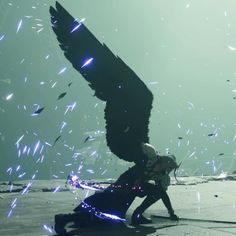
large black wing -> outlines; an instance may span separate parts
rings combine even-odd
[[[61,49],[63,50],[66,57],[72,64],[75,69],[80,72],[83,77],[89,82],[89,86],[95,91],[95,95],[100,99],[106,102],[105,114],[106,124],[106,136],[107,144],[112,152],[119,157],[127,161],[138,163],[142,161],[143,157],[141,147],[141,142],[149,142],[148,131],[149,119],[152,106],[153,96],[151,92],[133,71],[118,57],[113,54],[105,44],[101,44],[91,32],[86,27],[82,22],[77,21],[56,1],[56,9],[50,6],[51,19],[54,31],[60,44]]]

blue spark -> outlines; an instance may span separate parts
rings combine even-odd
[[[27,145],[25,145],[24,150],[23,148],[22,154],[25,154],[27,150]]]
[[[60,133],[62,133],[63,128],[67,125],[67,123],[63,121],[60,129]]]
[[[1,35],[3,36],[0,36],[0,41],[2,41],[5,37],[5,35]]]
[[[29,182],[22,192],[21,195],[23,195],[28,192],[29,188],[32,186],[32,182]]]
[[[11,209],[8,214],[7,217],[8,219],[10,217],[12,213],[12,209]]]
[[[52,192],[55,193],[59,190],[61,186],[60,185]]]
[[[71,33],[75,32],[78,28],[79,30],[79,27],[83,24],[80,23],[76,25],[70,32]]]
[[[44,148],[44,146],[43,144],[40,150],[39,154],[41,154]]]
[[[51,88],[56,87],[54,86],[58,83],[56,81],[51,87]]]
[[[45,142],[46,145],[51,146],[53,145],[47,142]]]
[[[71,111],[73,111],[76,105],[76,102],[74,102],[71,106]]]
[[[6,96],[6,100],[9,100],[13,97],[14,93],[12,93]]]
[[[9,189],[9,192],[12,192],[13,188],[13,184],[12,183]]]
[[[21,174],[18,176],[18,178],[22,178],[26,173],[25,172]]]
[[[95,58],[90,58],[88,59],[87,59],[81,67],[82,68],[90,64],[94,59]]]
[[[14,206],[17,200],[17,198],[15,198],[12,203],[11,206],[12,208],[13,206],[13,204]]]
[[[79,185],[84,189],[97,191],[99,189],[86,185],[85,185],[80,182]],[[78,186],[77,185],[77,187],[78,187]]]
[[[72,103],[74,104],[68,105],[67,104],[67,108],[64,114],[65,116],[69,110],[72,111],[73,111],[76,106],[76,102]]]
[[[58,73],[58,75],[60,75],[66,71],[67,67],[65,67],[61,69]]]
[[[195,153],[197,153],[195,152],[196,151],[192,152],[189,156],[190,159],[193,155],[194,156]]]
[[[16,169],[17,172],[19,170],[21,166],[19,164]]]
[[[105,170],[100,174],[103,175],[107,172],[107,169]]]
[[[91,212],[98,217],[104,219],[108,219],[116,221],[125,221],[125,219],[123,219],[115,215],[101,212],[97,210],[93,207],[92,206],[87,204],[88,203],[83,202],[83,207],[86,209],[90,212]]]
[[[42,155],[41,159],[41,163],[43,163],[44,159],[44,155]]]
[[[91,156],[95,155],[97,152],[98,151],[94,151],[89,155]]]
[[[33,153],[33,157],[37,151],[40,144],[40,139],[35,146],[34,152]]]
[[[66,167],[69,166],[73,165],[70,163],[67,164],[65,164]]]
[[[6,172],[8,173],[8,171],[10,176],[12,172],[12,167],[9,167]]]
[[[16,33],[18,33],[22,26],[22,19],[21,19],[18,24]]]
[[[101,212],[103,215],[109,218],[114,220],[125,221],[125,219],[123,219],[115,215],[110,214],[106,213],[103,213]]]
[[[29,146],[27,153],[28,156],[30,152],[30,148]]]
[[[21,150],[19,148],[18,153],[18,157],[22,156],[21,155]]]
[[[44,229],[48,231],[52,234],[53,233],[51,229],[49,229],[51,228],[46,225],[43,225]]]

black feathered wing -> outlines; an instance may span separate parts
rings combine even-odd
[[[89,82],[89,86],[95,91],[95,95],[100,99],[106,102],[105,114],[106,124],[106,136],[107,144],[112,152],[120,158],[127,161],[138,163],[144,160],[141,147],[141,142],[149,142],[148,131],[149,119],[152,106],[153,96],[151,92],[133,71],[118,57],[113,54],[105,44],[101,44],[91,32],[86,27],[83,23],[77,21],[58,3],[56,3],[56,9],[50,8],[51,17],[53,28],[61,47],[66,57],[72,64],[75,69],[80,72],[83,77]]]

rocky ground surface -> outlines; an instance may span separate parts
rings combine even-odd
[[[142,236],[147,235],[153,236],[162,235],[199,235],[219,236],[230,235],[236,235],[236,175],[229,175],[223,174],[216,177],[180,177],[178,184],[173,178],[172,183],[168,190],[169,195],[176,213],[180,218],[179,222],[170,221],[169,219],[153,217],[154,215],[163,216],[168,216],[166,209],[161,201],[156,203],[147,210],[146,216],[152,217],[153,223],[151,224],[134,227],[129,225],[132,212],[143,199],[137,198],[130,208],[127,214],[127,218],[126,227],[121,228],[79,229],[68,228],[69,235],[99,235],[103,236],[130,235]],[[71,212],[76,205],[87,195],[93,193],[92,191],[78,190],[75,194],[71,193],[65,185],[65,180],[36,180],[32,181],[0,182],[0,236],[7,236],[17,235],[22,236],[51,235],[56,235],[53,229],[55,214]],[[112,180],[92,180],[95,182],[99,182],[105,185],[112,182]]]

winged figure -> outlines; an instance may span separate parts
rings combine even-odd
[[[137,185],[138,181],[145,179],[151,179],[154,175],[156,169],[159,174],[161,169],[154,165],[158,158],[157,151],[149,144],[149,120],[151,112],[153,99],[153,95],[144,83],[129,66],[117,56],[113,54],[109,48],[104,43],[100,43],[84,24],[73,17],[56,1],[56,8],[50,7],[52,27],[57,37],[60,47],[64,52],[65,57],[70,61],[73,66],[83,77],[94,91],[94,95],[99,99],[106,102],[106,106],[104,111],[106,123],[106,138],[107,144],[113,154],[119,158],[129,162],[135,162],[134,166],[119,177],[115,184],[108,187],[105,191],[99,192],[84,200],[82,204],[74,210],[77,212],[87,209],[99,218],[105,219],[110,217],[121,222],[125,213],[136,196],[147,196],[147,191],[151,192],[153,188],[146,188],[146,184],[142,185]],[[169,171],[177,167],[174,156],[165,159],[171,167]],[[56,219],[58,227],[63,216],[58,215]],[[158,195],[154,201],[164,197]],[[169,203],[169,211],[174,212]],[[76,216],[72,215],[67,218]],[[116,218],[113,213],[116,213]]]

